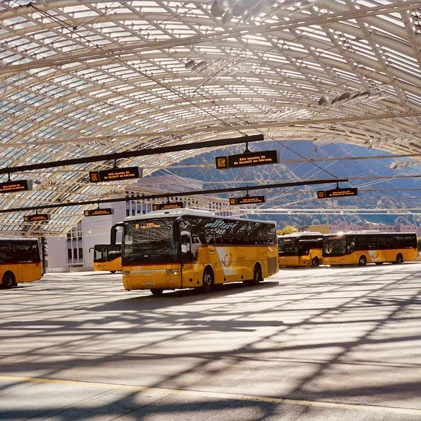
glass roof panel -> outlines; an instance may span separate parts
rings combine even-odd
[[[0,3],[0,37],[3,48],[0,52],[0,152],[6,166],[53,162],[183,143],[197,143],[206,139],[230,138],[258,132],[271,139],[284,135],[314,138],[314,124],[329,134],[358,145],[365,145],[369,138],[386,151],[420,153],[419,137],[420,133],[421,63],[418,35],[421,31],[419,2],[414,0],[350,1],[294,1],[274,0],[253,5],[239,0],[234,14],[234,2],[221,2],[224,9],[218,11],[214,1],[153,0],[137,1],[34,1],[16,0]],[[101,198],[117,186],[89,185],[87,170],[103,167],[104,162],[81,162],[76,165],[37,169],[23,175],[37,175],[39,182],[32,192],[0,196],[3,209],[51,204]],[[52,210],[56,217],[41,229],[67,232],[83,212],[83,206],[76,205]],[[21,224],[23,210],[18,217],[0,212],[0,230],[28,230]],[[153,168],[160,156],[127,157],[123,162]],[[396,133],[396,122],[386,114],[399,116],[399,140],[392,143],[384,139],[384,133]],[[162,162],[172,163],[192,152],[187,150],[168,153]],[[118,191],[124,190],[125,183],[118,183]],[[23,176],[17,169],[12,178]],[[290,121],[289,127],[275,123]],[[0,178],[8,179],[4,171]]]

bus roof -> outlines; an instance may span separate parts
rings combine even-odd
[[[406,235],[404,234],[416,235],[416,233],[414,232],[394,232],[390,231],[370,230],[362,230],[360,231],[355,231],[341,232],[325,234],[325,236],[335,236],[362,235],[368,235],[372,234],[383,235],[392,235],[390,234],[397,235]]]
[[[124,219],[124,223],[125,222],[148,219],[152,218],[175,217],[179,217],[188,215],[191,216],[199,216],[204,217],[219,218],[227,220],[244,221],[252,221],[266,223],[271,223],[276,225],[276,222],[271,220],[260,220],[249,218],[242,218],[238,217],[217,215],[207,210],[194,209],[184,208],[177,208],[175,209],[161,210],[153,211],[143,214],[133,216],[129,216]]]
[[[299,232],[295,232],[288,234],[278,235],[278,238],[300,237],[304,236],[323,237],[324,233],[323,235],[321,232],[308,231],[303,231]]]

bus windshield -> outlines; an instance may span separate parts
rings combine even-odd
[[[174,226],[175,218],[154,218],[126,222],[124,226],[124,235],[122,243],[124,244],[122,256],[125,263],[137,265],[146,264],[167,263],[171,263],[179,261],[178,242],[174,241]]]
[[[98,244],[94,246],[94,256],[93,261],[96,262],[106,262],[117,258],[121,256],[121,245],[119,244],[115,245],[105,244]]]
[[[279,238],[278,240],[279,250],[279,254],[282,255],[296,255],[297,253],[297,241],[299,241],[295,238]]]

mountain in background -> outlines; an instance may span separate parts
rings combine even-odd
[[[311,180],[343,178],[350,180],[345,183],[340,183],[339,187],[358,187],[358,195],[339,199],[317,199],[317,191],[335,189],[336,183],[256,190],[250,190],[249,195],[265,195],[266,201],[263,205],[248,205],[255,215],[258,209],[282,208],[290,210],[291,214],[261,214],[262,218],[275,220],[281,225],[291,225],[298,226],[346,222],[350,224],[362,224],[367,222],[392,225],[396,223],[421,225],[421,214],[408,213],[406,209],[420,209],[421,195],[421,181],[418,174],[421,164],[409,159],[395,157],[387,152],[345,144],[334,144],[318,145],[310,141],[268,141],[248,144],[249,151],[278,150],[280,163],[260,166],[220,170],[216,169],[215,157],[244,153],[245,145],[229,147],[201,154],[182,161],[172,167],[154,173],[154,175],[172,174],[198,180],[204,183],[203,188],[207,190],[225,188],[255,186]],[[364,210],[374,209],[399,209],[402,213],[378,214],[365,214]],[[296,209],[321,209],[319,214],[293,213]],[[323,213],[323,209],[344,209],[343,215]],[[246,191],[219,195],[223,197],[246,196]],[[346,209],[359,209],[359,213],[347,213]],[[375,158],[381,156],[390,156],[390,158]]]

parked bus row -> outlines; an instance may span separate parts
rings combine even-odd
[[[125,290],[148,289],[155,295],[160,295],[165,289],[194,288],[209,292],[214,286],[232,282],[243,282],[247,284],[258,284],[265,278],[277,273],[280,267],[298,266],[296,267],[327,265],[364,265],[368,263],[382,264],[386,262],[397,263],[414,260],[418,257],[417,238],[415,233],[390,233],[366,231],[330,234],[303,232],[277,236],[276,222],[218,216],[206,211],[182,209],[171,209],[130,217],[112,227],[110,244],[99,244],[94,247],[94,270],[122,271],[122,280]],[[0,279],[2,288],[10,288],[17,283],[41,279],[43,272],[38,239],[0,239]]]
[[[353,231],[345,233],[326,234],[311,232],[299,232],[286,235],[278,236],[279,262],[280,267],[317,267],[322,264],[331,266],[352,265],[365,265],[370,262],[379,265],[386,263],[400,263],[417,259],[418,255],[418,248],[417,237],[415,233],[401,233],[373,231]]]

